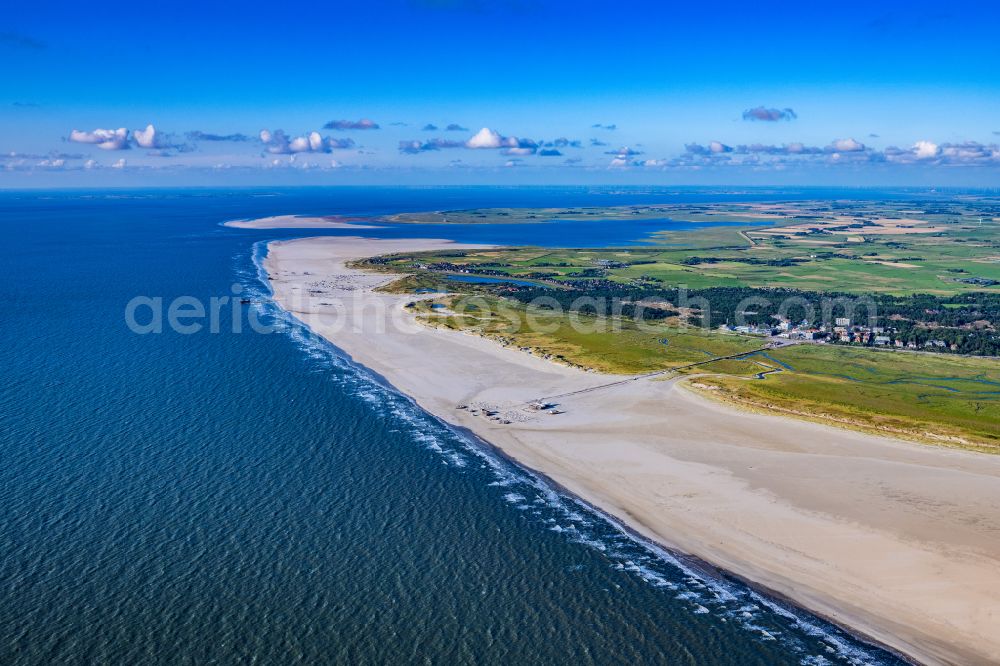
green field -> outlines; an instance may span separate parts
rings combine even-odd
[[[993,201],[964,200],[919,210],[877,202],[800,202],[761,208],[764,204],[687,205],[577,209],[484,209],[389,216],[391,221],[475,223],[543,222],[547,220],[596,218],[609,220],[663,218],[702,222],[754,222],[756,226],[707,226],[698,230],[666,231],[656,235],[655,242],[639,248],[598,250],[513,248],[496,251],[468,252],[458,260],[451,253],[421,255],[422,262],[450,261],[474,268],[489,263],[492,271],[514,277],[544,279],[555,285],[581,277],[581,271],[599,272],[606,279],[627,284],[653,280],[668,286],[684,286],[695,289],[718,286],[783,287],[803,290],[904,295],[919,293],[942,295],[973,291],[1000,292],[1000,226]]]
[[[856,293],[880,292],[895,295],[922,293],[945,295],[963,292],[983,291],[1000,293],[1000,285],[984,285],[959,281],[973,277],[1000,282],[1000,248],[985,240],[961,242],[956,238],[920,238],[903,241],[873,239],[863,243],[830,247],[798,243],[792,248],[777,240],[753,247],[741,239],[743,247],[712,245],[719,237],[734,233],[731,227],[724,230],[701,230],[703,247],[667,248],[663,247],[595,250],[519,248],[469,252],[460,257],[432,253],[398,259],[400,264],[450,262],[474,269],[486,267],[499,274],[522,279],[539,279],[556,285],[583,278],[582,270],[600,271],[601,277],[625,284],[656,280],[667,286],[686,286],[692,289],[720,286],[785,287],[803,290]]]
[[[632,375],[667,370],[691,375],[690,384],[708,394],[752,408],[944,445],[1000,452],[1000,359],[809,344],[795,345],[732,359],[717,359],[761,350],[765,339],[687,326],[686,314],[676,313],[656,324],[623,318],[556,312],[505,297],[501,288],[444,281],[449,275],[469,274],[526,280],[555,289],[572,287],[593,293],[608,284],[656,290],[671,287],[780,287],[817,292],[953,295],[969,292],[1000,293],[1000,208],[993,201],[969,198],[947,204],[909,208],[879,202],[802,202],[770,205],[742,204],[574,209],[491,209],[391,216],[395,222],[538,222],[555,219],[662,217],[695,221],[747,221],[747,226],[710,226],[692,231],[665,232],[644,247],[596,249],[510,248],[387,256],[369,267],[409,275],[390,287],[400,293],[434,290],[448,292],[414,301],[409,307],[430,325],[477,332],[500,343],[561,363],[601,372]]]

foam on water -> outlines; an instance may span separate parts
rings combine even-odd
[[[696,570],[663,547],[635,534],[620,522],[575,497],[561,492],[540,476],[510,461],[481,440],[422,410],[413,400],[392,388],[362,366],[353,363],[338,349],[274,303],[263,265],[267,242],[255,243],[251,259],[255,269],[236,270],[261,319],[278,326],[296,344],[311,364],[322,370],[335,368],[341,372],[329,373],[330,380],[341,383],[346,391],[372,406],[376,418],[394,421],[397,430],[458,473],[468,470],[472,461],[491,478],[483,486],[484,493],[497,488],[497,500],[505,503],[540,526],[601,555],[610,568],[627,573],[653,587],[663,589],[685,603],[692,615],[712,614],[741,627],[761,641],[780,641],[785,648],[800,656],[801,664],[870,664],[899,663],[893,656],[862,642],[833,625],[785,603],[772,599],[737,581]]]

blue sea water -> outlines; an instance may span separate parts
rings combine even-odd
[[[895,658],[803,613],[642,541],[539,478],[437,420],[289,320],[269,300],[258,266],[266,239],[316,234],[312,231],[251,231],[222,228],[222,220],[287,213],[368,215],[394,211],[494,205],[572,205],[718,199],[722,193],[573,189],[354,189],[0,193],[0,228],[7,243],[2,257],[0,356],[0,664],[352,663],[588,663],[753,664],[898,663]],[[135,335],[124,323],[125,304],[134,297],[232,296],[234,284],[256,304],[222,309],[221,333]],[[485,227],[407,227],[363,231],[384,236],[445,236],[463,240],[496,240]],[[566,230],[520,226],[510,242],[566,242]],[[649,230],[619,224],[593,244],[637,241]],[[251,310],[265,322],[285,324],[270,336],[249,331]]]

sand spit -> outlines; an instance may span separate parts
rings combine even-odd
[[[223,226],[246,229],[369,229],[382,228],[376,225],[365,224],[361,218],[352,218],[336,216],[311,217],[306,216],[283,215],[252,219],[226,221]]]

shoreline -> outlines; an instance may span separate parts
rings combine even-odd
[[[682,551],[662,540],[646,535],[618,517],[571,490],[542,471],[527,466],[500,447],[482,437],[466,426],[458,425],[422,407],[415,397],[402,391],[381,374],[361,363],[331,340],[315,332],[311,327],[274,301],[278,307],[312,335],[322,339],[344,361],[366,375],[383,388],[404,399],[441,425],[468,440],[469,444],[485,451],[524,473],[537,478],[559,495],[563,496],[625,535],[631,540],[664,561],[680,567],[682,571],[689,571],[704,580],[725,585],[735,582],[781,608],[781,612],[792,614],[801,622],[800,613],[810,615],[868,646],[882,650],[903,662],[916,665],[920,663],[906,654],[858,629],[841,623],[830,617],[809,609],[787,596],[731,571],[723,569],[693,554]],[[270,288],[269,280],[264,283]]]
[[[468,438],[473,442],[521,470],[539,478],[556,492],[583,506],[588,511],[627,535],[632,540],[654,553],[665,553],[684,568],[709,581],[735,581],[771,602],[783,606],[784,611],[793,613],[798,612],[809,614],[838,629],[858,641],[886,652],[907,663],[917,665],[921,662],[858,629],[838,622],[830,617],[811,610],[786,595],[733,572],[719,567],[693,554],[682,551],[660,539],[645,535],[621,519],[573,492],[543,472],[526,466],[499,447],[466,428],[449,422],[435,415],[429,414],[442,424]],[[385,379],[346,355],[349,361],[385,383],[386,387],[410,400],[417,408],[421,406],[410,396],[401,392]]]
[[[912,617],[909,623],[895,619],[896,613],[869,611],[871,592],[864,590],[869,581],[853,585],[850,594],[839,594],[816,577],[818,572],[843,578],[837,584],[850,584],[850,577],[830,565],[818,566],[809,560],[824,556],[824,545],[815,543],[812,553],[792,529],[776,530],[753,513],[769,514],[775,523],[794,522],[821,539],[834,529],[842,541],[838,556],[826,558],[840,563],[867,559],[850,555],[860,537],[896,556],[923,556],[940,565],[942,553],[920,553],[893,534],[891,539],[871,528],[884,529],[884,525],[865,525],[863,530],[843,525],[843,518],[863,519],[863,514],[846,516],[842,508],[791,496],[779,479],[733,478],[733,470],[709,456],[700,458],[683,442],[683,433],[666,443],[677,450],[662,451],[664,437],[655,434],[657,416],[646,414],[653,423],[646,430],[625,424],[615,414],[615,406],[600,404],[589,408],[596,414],[603,412],[611,416],[550,428],[548,423],[516,424],[503,428],[454,409],[457,382],[455,374],[472,360],[489,363],[498,376],[509,374],[519,388],[539,382],[561,387],[600,383],[594,375],[566,369],[545,368],[541,359],[517,358],[518,352],[498,348],[490,342],[459,333],[451,335],[422,326],[409,332],[374,338],[341,331],[324,330],[322,308],[307,297],[303,308],[294,300],[295,288],[316,287],[327,296],[341,290],[340,297],[369,292],[374,282],[384,282],[387,276],[367,274],[344,267],[344,251],[353,258],[393,252],[392,245],[403,243],[409,249],[442,241],[380,241],[359,239],[331,238],[272,242],[263,263],[276,303],[381,380],[453,429],[469,433],[488,447],[598,512],[646,542],[700,562],[750,586],[773,599],[785,600],[869,642],[928,663],[973,663],[993,660],[1000,651],[994,638],[992,644],[985,633],[990,623],[971,629],[975,639],[952,636],[953,626],[932,631]],[[676,382],[636,382],[618,407],[628,409],[629,400],[649,400],[649,392],[657,399],[671,402],[683,419],[700,410],[709,417],[732,418],[721,405],[708,406],[688,391],[673,391]],[[926,447],[880,438],[874,444],[882,447],[881,456],[919,457],[922,469],[932,462],[953,472],[955,454],[934,452]],[[838,432],[823,426],[794,425],[779,417],[738,415],[741,421],[764,421],[769,428],[780,427],[797,434],[818,432],[836,439],[833,448],[869,443],[872,437]],[[742,444],[706,442],[716,447],[715,456],[733,454],[733,446],[751,451],[743,460],[752,462],[776,453],[760,443]],[[964,578],[960,590],[974,606],[965,608],[965,615],[983,610],[991,617],[1000,605],[990,594],[976,596]],[[509,398],[511,388],[500,381],[499,387],[488,383],[463,387],[492,400]],[[687,483],[689,493],[667,498],[657,496],[660,489]],[[629,451],[611,455],[592,440],[610,439]],[[405,296],[380,295],[375,298],[389,307],[386,313],[397,314],[391,306],[410,299]],[[409,369],[397,366],[415,341],[421,342]],[[995,567],[995,558],[988,557],[968,571],[982,584],[983,563]],[[581,399],[564,421],[582,420],[577,411],[588,411],[588,399]],[[450,391],[420,375],[422,371],[444,375]],[[726,510],[746,513],[747,525],[726,520]],[[898,611],[906,605],[888,596],[876,600]],[[1000,589],[995,575],[986,579],[991,594]],[[860,461],[850,460],[852,466],[863,470],[867,454]],[[645,469],[629,469],[637,463],[655,468],[655,474]],[[993,485],[1000,476],[1000,466],[990,476],[989,483]],[[925,590],[915,598],[930,600],[938,594],[937,588],[930,598]],[[803,467],[790,455],[784,466]],[[683,521],[683,513],[693,513],[701,520]],[[831,456],[827,454],[806,462],[814,465]],[[919,581],[923,569],[913,566],[913,576]],[[309,268],[297,275],[290,267]],[[320,276],[333,279],[323,287]],[[883,572],[888,580],[896,566]],[[977,555],[964,544],[965,555]],[[540,388],[530,388],[534,394],[546,393]],[[755,531],[751,521],[757,520],[761,528]],[[579,454],[589,456],[590,460],[578,461]],[[566,436],[574,438],[573,445],[567,445]],[[628,493],[630,483],[639,489]],[[960,466],[969,464],[970,460],[959,460]],[[809,571],[789,571],[797,566]],[[650,484],[649,475],[660,475]],[[342,314],[351,315],[349,304]],[[929,614],[940,620],[941,612]],[[559,446],[576,450],[562,451]]]

